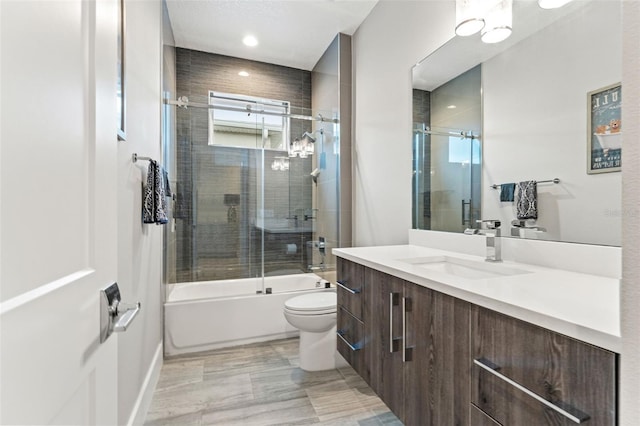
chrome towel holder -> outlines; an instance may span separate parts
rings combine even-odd
[[[137,153],[133,153],[132,156],[132,162],[137,162],[138,160],[145,161],[151,161],[152,159],[153,158],[143,156],[139,156]]]
[[[560,179],[559,178],[555,178],[553,179],[536,181],[536,183],[551,183],[556,184],[560,183]],[[491,187],[489,188],[496,189],[497,189],[503,185],[501,184],[494,184],[489,186]]]

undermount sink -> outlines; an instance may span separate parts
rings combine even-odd
[[[428,270],[453,276],[468,279],[484,279],[526,274],[528,271],[509,267],[499,263],[483,262],[459,258],[451,256],[430,256],[405,259],[397,259],[400,261],[406,263]]]

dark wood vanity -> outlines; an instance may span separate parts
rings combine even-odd
[[[407,425],[465,425],[474,426],[493,425],[514,426],[583,424],[595,426],[617,425],[617,357],[615,353],[413,283],[342,258],[338,258],[337,278],[338,282],[338,350],[398,417]]]

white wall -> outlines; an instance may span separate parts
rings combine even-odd
[[[640,2],[626,1],[623,4],[623,71],[622,86],[624,91],[622,116],[626,133],[635,137],[625,137],[624,159],[622,176],[623,180],[623,251],[623,276],[621,296],[622,310],[622,330],[623,345],[621,361],[621,426],[636,425],[640,416],[640,348],[640,295],[640,268],[637,263],[640,258],[640,216],[639,212],[640,198],[640,146],[637,142],[640,131],[640,105],[637,101],[640,95]]]
[[[549,239],[620,246],[621,242],[621,173],[587,174],[587,92],[620,82],[622,74],[622,49],[621,6],[617,3],[599,1],[588,4],[575,13],[556,22],[491,59],[483,63],[482,73],[484,98],[482,214],[484,218],[502,219],[504,233],[509,233],[509,223],[516,218],[515,203],[499,202],[499,190],[490,189],[489,184],[560,178],[560,185],[544,184],[538,185],[538,225],[546,228]]]
[[[142,183],[146,181],[146,172],[148,165],[147,161],[132,162],[131,155],[135,153],[161,161],[160,133],[162,49],[162,2],[126,0],[126,75],[127,139],[118,144],[118,280],[123,300],[127,302],[140,301],[142,306],[141,312],[127,332],[119,334],[118,418],[120,424],[140,421],[146,410],[145,401],[138,399],[144,391],[149,370],[155,367],[154,362],[162,341],[162,240],[163,226],[141,224]],[[151,393],[155,385],[153,381],[149,384]]]
[[[412,151],[411,144],[412,96],[411,67],[454,35],[455,5],[453,1],[389,1],[381,0],[353,36],[354,113],[355,135],[353,154],[354,174],[353,181],[354,246],[362,246],[407,243],[407,231],[411,226],[411,176]]]

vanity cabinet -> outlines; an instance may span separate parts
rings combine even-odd
[[[338,329],[342,335],[338,342],[340,352],[405,425],[436,426],[446,425],[487,426],[573,425],[581,421],[586,425],[599,426],[617,425],[616,405],[617,357],[614,353],[370,268],[338,258],[338,278],[343,286],[338,289]]]
[[[616,425],[616,354],[611,352],[490,310],[475,306],[472,311],[473,361],[471,398],[474,405],[501,425],[572,425],[582,421],[591,426]]]
[[[337,258],[337,331],[338,335],[337,344],[338,351],[360,376],[368,382],[368,373],[365,363],[365,354],[367,350],[365,343],[364,313],[363,309],[366,292],[365,277],[365,266],[339,258]]]

